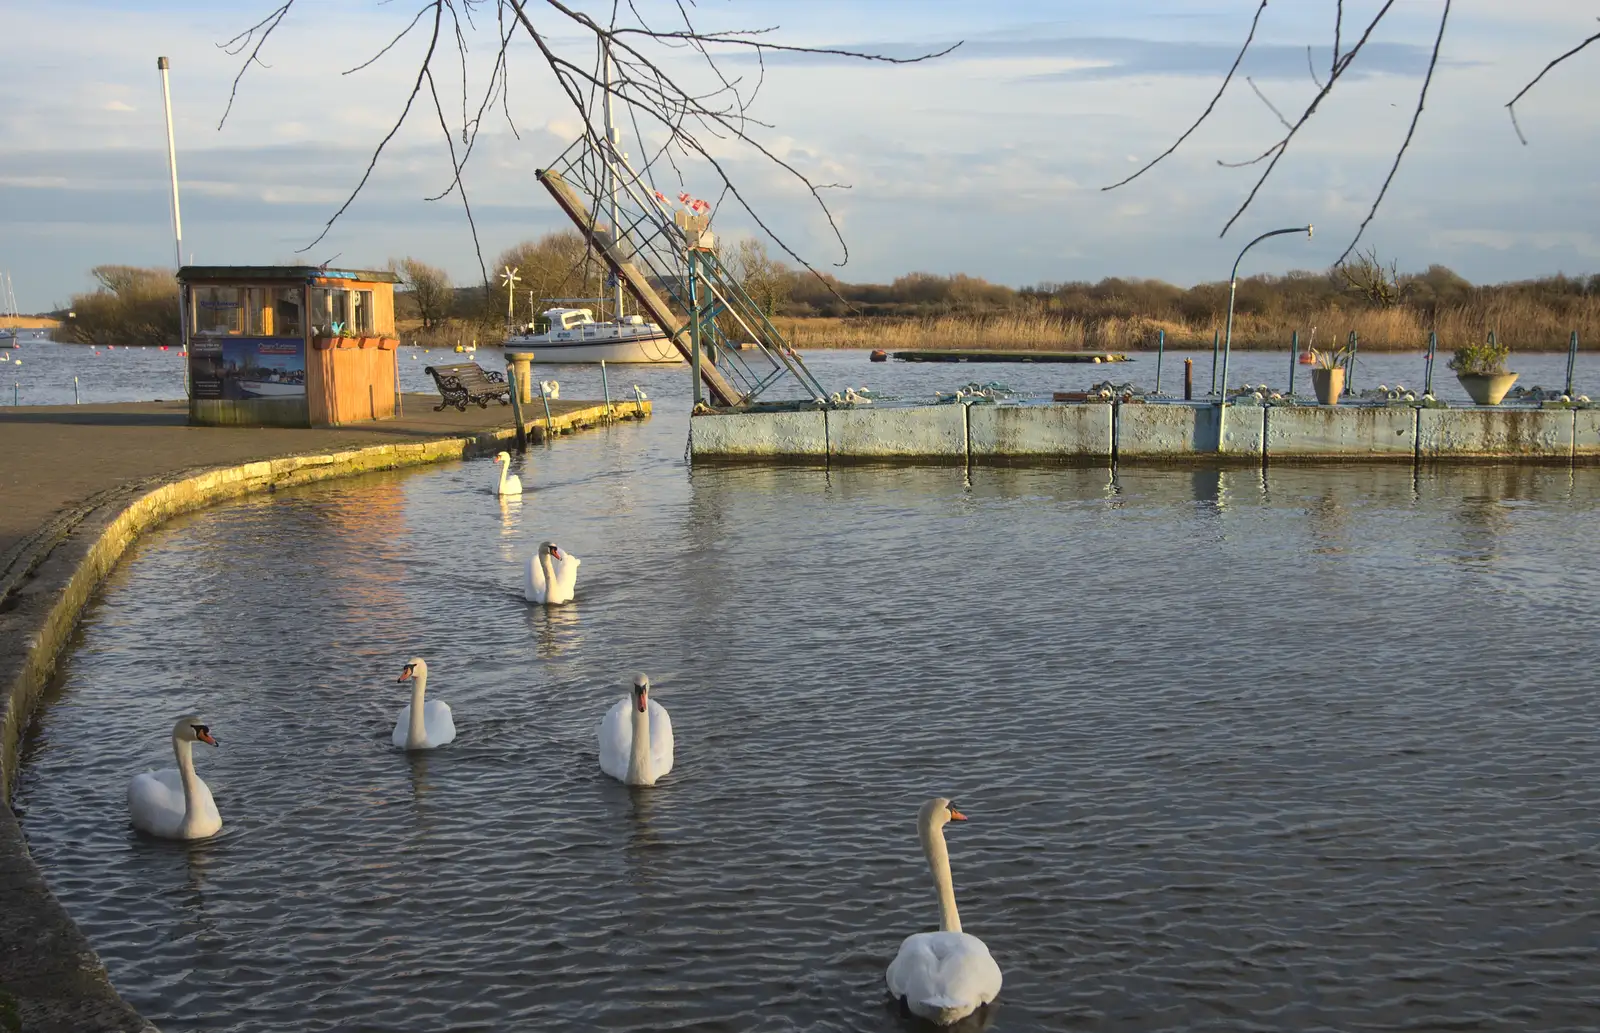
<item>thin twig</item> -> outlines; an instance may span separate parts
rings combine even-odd
[[[1516,118],[1514,105],[1538,83],[1544,76],[1558,65],[1577,54],[1593,43],[1600,39],[1600,32],[1587,38],[1571,49],[1551,61],[1505,105],[1510,115],[1515,132],[1522,144],[1526,146],[1528,142],[1521,130]]]

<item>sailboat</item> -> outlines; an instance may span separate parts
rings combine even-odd
[[[4,297],[0,297],[0,305],[4,306],[0,312],[0,316],[7,316],[12,325],[0,328],[0,348],[20,349],[18,341],[20,335],[19,320],[10,274],[6,272],[3,276]]]
[[[638,314],[625,314],[623,284],[614,273],[606,281],[613,291],[612,299],[569,299],[579,301],[612,301],[614,319],[596,322],[593,309],[554,307],[542,311],[549,328],[537,333],[533,325],[507,336],[504,348],[532,350],[538,363],[683,363],[683,356],[660,326]],[[614,161],[621,138],[614,125],[610,83],[611,59],[605,40],[600,41],[604,78],[606,185],[611,228],[618,227],[617,180]]]

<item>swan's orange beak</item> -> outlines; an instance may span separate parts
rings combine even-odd
[[[648,704],[647,691],[641,691],[636,694],[636,702],[638,711],[642,713],[647,712]]]
[[[550,552],[551,556],[558,560],[563,559],[562,554],[558,547],[552,545]]]
[[[209,733],[208,729],[202,728],[196,728],[196,735],[199,740],[213,746],[219,745],[216,739]]]
[[[402,669],[401,675],[397,678],[397,682],[402,682],[411,679],[413,672],[413,667],[409,665]]]
[[[950,820],[955,821],[964,821],[968,820],[965,815],[951,807],[950,810]]]

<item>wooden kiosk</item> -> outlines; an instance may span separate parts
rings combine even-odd
[[[191,425],[328,426],[394,418],[398,375],[398,339],[395,333],[393,293],[398,277],[389,272],[297,266],[184,266],[177,272],[186,314],[185,339],[189,357],[189,417]]]

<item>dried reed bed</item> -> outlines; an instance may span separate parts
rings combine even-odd
[[[1223,332],[1224,319],[1190,322],[1133,317],[1080,320],[1023,311],[988,315],[950,315],[920,319],[874,318],[779,318],[775,323],[797,348],[1093,350],[1126,351],[1155,348],[1158,332],[1164,331],[1168,348],[1197,349],[1211,346],[1213,334]],[[1343,343],[1351,331],[1358,333],[1363,350],[1400,351],[1425,348],[1430,330],[1437,330],[1443,351],[1483,338],[1492,328],[1501,342],[1521,351],[1566,350],[1569,334],[1576,329],[1585,350],[1600,347],[1600,298],[1590,297],[1561,314],[1526,298],[1493,299],[1484,303],[1440,309],[1436,314],[1406,307],[1360,309],[1324,308],[1302,316],[1235,314],[1233,337],[1235,348],[1281,349],[1298,330],[1302,344],[1310,341],[1313,327],[1319,344]]]

